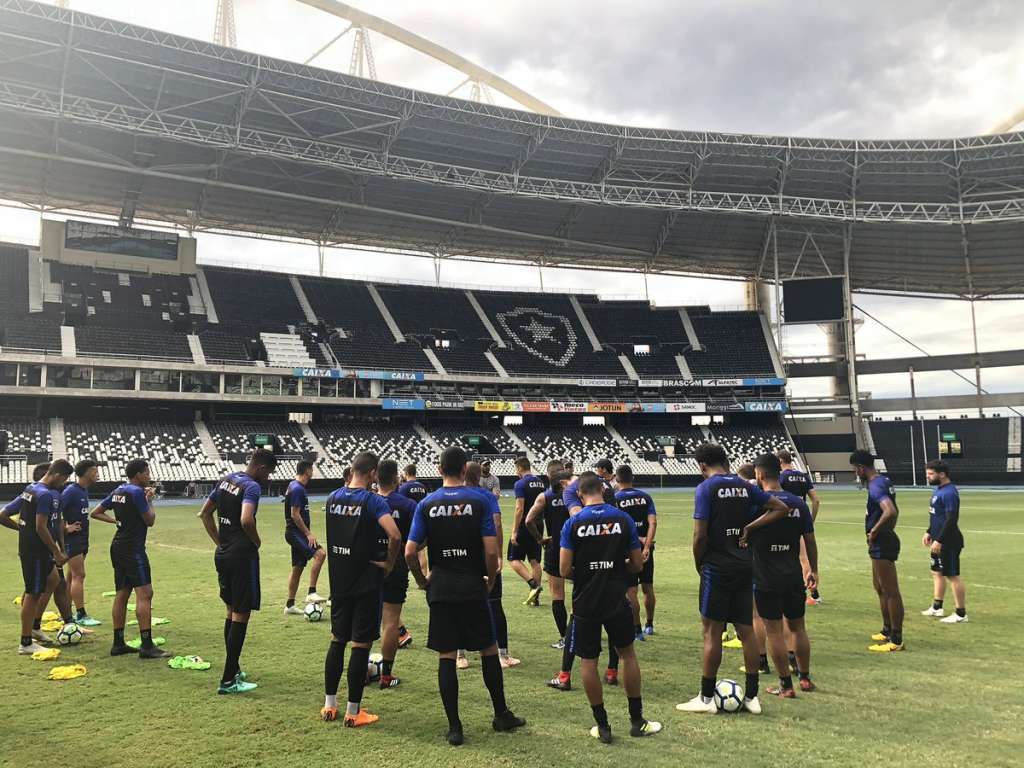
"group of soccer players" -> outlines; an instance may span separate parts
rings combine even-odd
[[[320,717],[356,728],[378,720],[361,707],[372,644],[381,639],[380,689],[395,688],[401,681],[392,673],[398,649],[413,641],[401,618],[410,575],[426,594],[430,612],[426,646],[438,654],[438,685],[452,746],[464,742],[456,668],[468,665],[465,652],[478,652],[497,731],[513,731],[526,723],[509,710],[502,671],[520,663],[508,653],[508,623],[502,605],[502,524],[496,477],[454,445],[440,455],[441,487],[431,494],[416,478],[416,469],[363,451],[351,461],[343,485],[326,499],[323,544],[313,533],[306,490],[314,467],[301,461],[284,497],[285,538],[292,552],[285,614],[303,613],[295,604],[299,581],[311,561],[307,604],[330,607],[331,636],[324,664],[325,698]],[[634,486],[632,468],[601,460],[577,476],[569,462],[551,461],[540,478],[524,456],[516,461],[515,512],[505,559],[528,586],[526,605],[538,605],[546,573],[562,666],[548,685],[567,692],[576,656],[595,724],[590,734],[606,744],[612,736],[597,664],[606,634],[609,659],[603,682],[622,686],[627,696],[631,736],[655,735],[662,726],[643,715],[640,666],[633,645],[655,634],[654,548],[658,520],[653,497]],[[780,681],[766,693],[795,698],[794,670],[802,691],[812,691],[809,641],[804,619],[806,607],[820,601],[814,522],[820,503],[809,477],[795,467],[789,453],[764,454],[734,475],[723,447],[706,442],[694,454],[705,480],[696,488],[692,555],[700,579],[699,610],[704,631],[700,693],[676,709],[700,714],[717,711],[713,698],[727,624],[733,624],[745,661],[744,710],[760,714],[759,677],[774,662]],[[36,468],[33,482],[0,513],[0,525],[18,530],[24,583],[19,654],[35,654],[49,641],[39,622],[52,595],[63,621],[87,628],[98,624],[83,605],[90,519],[117,525],[110,549],[115,584],[112,656],[169,657],[152,639],[152,581],[146,549],[146,532],[156,523],[153,486],[145,458],[128,462],[126,480],[89,512],[88,490],[97,480],[97,464],[86,459],[74,467],[60,459]],[[242,694],[258,687],[240,667],[250,614],[261,608],[259,502],[277,462],[273,453],[258,448],[243,471],[228,474],[216,484],[198,515],[215,547],[214,561],[224,613],[225,664],[218,688],[220,694]],[[866,534],[883,624],[870,651],[903,651],[903,605],[898,583],[895,491],[866,451],[856,451],[849,460],[868,490]],[[924,615],[941,616],[946,583],[952,586],[957,609],[944,622],[968,621],[958,562],[964,539],[958,527],[959,499],[944,462],[928,463],[928,481],[935,486],[929,526],[921,542],[930,550],[935,581],[934,602]],[[125,641],[126,612],[133,593],[140,639]],[[348,648],[347,697],[343,708],[337,700]],[[328,566],[329,599],[317,593],[323,563]],[[566,604],[565,580],[573,581],[570,608]]]

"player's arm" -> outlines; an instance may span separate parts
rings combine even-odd
[[[750,534],[755,530],[783,519],[789,512],[789,508],[784,502],[757,489],[752,489],[756,492],[751,494],[752,498],[761,505],[762,513],[759,517],[752,521],[744,528],[738,541],[741,547],[746,546]]]
[[[209,537],[215,545],[219,545],[219,538],[217,526],[214,518],[214,514],[217,508],[216,501],[211,497],[206,499],[199,515],[205,529]]]
[[[567,486],[563,492],[563,502],[569,512],[570,516],[574,516],[582,510],[582,503],[578,495],[577,489]]]
[[[544,494],[539,494],[527,514],[525,523],[528,530],[533,537],[539,542],[543,542],[543,534],[538,526],[538,522],[542,514],[546,502]]]
[[[489,593],[494,586],[499,570],[499,555],[498,541],[496,535],[485,535],[482,539],[484,551],[485,564],[487,573],[487,589]]]
[[[151,527],[155,524],[156,518],[156,512],[153,504],[153,500],[155,496],[155,487],[149,487],[144,490],[141,502],[138,499],[136,502],[140,509],[145,509],[140,513],[143,521],[147,527]]]
[[[630,538],[629,551],[627,562],[627,568],[631,574],[637,574],[642,571],[646,557],[644,553],[645,551],[638,536],[634,521],[629,515],[623,514],[624,519],[628,521],[628,529]]]
[[[931,549],[934,554],[941,554],[943,544],[946,540],[947,536],[958,526],[959,514],[959,500],[946,501],[946,512],[944,525],[938,534],[931,543]]]
[[[306,539],[311,549],[316,549],[317,545],[315,537],[306,525],[302,517],[302,507],[293,505],[290,508],[290,518],[295,526]]]
[[[818,588],[819,584],[818,575],[818,554],[814,532],[808,532],[803,534],[803,538],[809,567],[809,572],[806,578],[806,584],[807,588],[812,589]]]
[[[647,534],[642,542],[642,559],[645,563],[649,558],[655,539],[655,534],[657,526],[657,518],[656,514],[649,514],[647,517]]]
[[[513,531],[510,537],[510,542],[517,545],[517,535],[524,518],[525,506],[525,501],[524,497],[520,496],[517,490],[517,495],[515,499],[515,509],[513,527]]]
[[[573,560],[574,554],[573,550],[563,546],[560,550],[559,563],[559,572],[563,579],[573,579]]]
[[[874,543],[879,532],[889,526],[890,521],[894,524],[898,514],[898,510],[892,498],[886,496],[878,501],[882,512],[876,524],[868,533],[867,538],[869,543]]]
[[[82,531],[82,525],[80,521],[68,522],[69,515],[73,509],[80,509],[76,501],[71,497],[65,498],[62,493],[61,499],[62,535],[78,533]],[[62,547],[64,542],[62,541]]]
[[[414,513],[409,536],[405,549],[404,555],[406,563],[418,586],[422,589],[427,589],[429,582],[428,577],[424,574],[419,553],[427,543],[427,529],[422,502],[420,502]]]
[[[240,519],[241,528],[246,535],[258,550],[261,546],[261,539],[258,532],[256,522],[256,505],[253,501],[244,500],[242,504]]]
[[[47,515],[37,513],[35,516],[35,529],[38,536],[45,547],[52,553],[55,563],[59,566],[64,564],[67,560],[63,550],[53,538],[47,525],[48,521]]]
[[[386,574],[390,574],[394,567],[400,552],[401,540],[401,534],[399,529],[389,511],[385,514],[383,514],[377,518],[378,525],[384,530],[388,537],[388,548],[387,559],[383,562],[375,562],[374,564],[383,569]],[[384,505],[386,508],[386,501]]]
[[[6,504],[0,512],[0,526],[2,526],[15,531],[19,531],[19,524],[10,519],[19,512],[21,507],[21,499],[19,497]]]
[[[820,507],[820,498],[817,492],[813,487],[808,490],[807,497],[810,502],[810,509],[812,522],[816,522],[816,518]]]
[[[700,574],[702,564],[706,551],[708,543],[708,521],[705,519],[695,519],[693,531],[692,548],[693,557],[696,571]]]
[[[112,508],[112,495],[108,495],[91,511],[90,518],[103,522],[116,525],[116,518],[108,514],[108,510]]]

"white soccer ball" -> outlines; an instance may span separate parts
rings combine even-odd
[[[312,622],[319,622],[323,616],[323,606],[318,603],[308,603],[304,609],[304,614],[307,621]]]
[[[380,679],[382,668],[383,656],[379,653],[374,653],[369,656],[367,667],[367,682],[374,682]]]
[[[716,685],[713,696],[716,707],[719,712],[728,713],[736,713],[742,708],[744,691],[736,681],[728,679],[718,681]]]
[[[75,623],[69,622],[62,627],[57,634],[57,640],[59,645],[65,646],[74,645],[80,643],[84,634],[79,626]]]

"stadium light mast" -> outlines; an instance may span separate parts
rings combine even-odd
[[[214,44],[232,48],[237,47],[234,9],[234,0],[218,0],[215,23],[214,36]]]

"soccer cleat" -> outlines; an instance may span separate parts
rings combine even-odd
[[[656,734],[662,730],[662,724],[656,721],[643,720],[631,723],[630,735],[633,737],[642,737]]]
[[[812,692],[816,690],[816,686],[811,679],[807,678],[800,678],[799,683],[800,688],[802,692]]]
[[[635,633],[634,640],[638,642],[642,642],[646,640],[644,632],[642,630]]]
[[[34,640],[40,644],[49,645],[53,644],[51,637],[41,630],[33,629],[31,635]]]
[[[548,681],[547,686],[562,691],[571,691],[571,679],[569,675],[564,673],[559,673],[557,676]]]
[[[778,696],[779,698],[794,699],[796,698],[796,691],[792,688],[784,688],[780,686],[774,686],[766,688],[766,693],[770,695]]]
[[[539,599],[542,592],[542,586],[538,586],[532,589],[531,589],[526,599],[522,605],[535,607],[539,605]]]
[[[31,655],[35,653],[47,650],[43,645],[33,642],[26,646],[19,644],[17,653],[20,655]]]
[[[304,615],[304,610],[295,605],[284,607],[283,614],[286,615],[297,615],[301,616]]]
[[[884,632],[879,632],[872,635],[870,639],[874,641],[880,643],[889,641],[889,635]]]
[[[722,642],[723,648],[738,649],[742,649],[743,647],[742,641],[737,637],[734,637],[728,640]]]
[[[112,646],[110,653],[111,656],[116,656],[139,653],[139,649],[131,647],[126,644],[116,644]]]
[[[755,697],[743,699],[743,709],[751,714],[758,715],[762,714],[762,709],[758,699],[755,695]]]
[[[604,675],[603,679],[605,684],[611,686],[618,686],[618,670],[614,669],[607,669]]]
[[[705,699],[702,695],[699,694],[690,700],[676,705],[677,710],[683,712],[698,713],[715,714],[718,710],[712,698]]]
[[[760,665],[758,669],[758,674],[771,674],[771,670],[769,665],[766,662],[764,665]],[[739,668],[739,672],[746,673],[747,671],[746,666],[742,664]]]
[[[394,688],[401,684],[400,678],[390,675],[382,675],[380,679],[379,688],[383,690]]]
[[[968,622],[968,618],[966,614],[962,616],[958,614],[954,613],[946,617],[941,619],[939,623],[948,624],[964,623]]]
[[[557,650],[564,650],[565,642],[564,638],[560,638],[559,640],[551,644],[550,647]]]
[[[404,649],[409,648],[412,644],[413,640],[413,636],[407,631],[400,635],[398,641],[398,649]]]
[[[904,651],[904,645],[901,643],[898,645],[888,640],[887,641],[867,647],[869,651],[877,653],[887,653],[900,651]]]
[[[655,632],[653,624],[647,624],[642,631],[645,636],[654,636]]]
[[[314,592],[307,594],[305,598],[305,603],[309,604],[312,603],[323,603],[327,600],[314,591]]]
[[[140,648],[138,655],[140,659],[161,659],[170,658],[171,654],[154,645],[148,648]]]
[[[356,715],[345,714],[343,724],[346,727],[363,727],[375,723],[379,720],[379,716],[368,713],[364,710],[360,709]]]
[[[241,681],[237,675],[230,684],[220,683],[217,691],[218,695],[240,694],[250,692],[258,687],[256,683]]]
[[[944,616],[944,610],[941,608],[930,607],[925,610],[921,611],[921,616],[932,617],[936,617],[940,618]]]
[[[812,596],[808,595],[805,602],[805,606],[814,606],[822,604],[821,598],[816,598]]]
[[[500,715],[495,716],[492,721],[492,727],[497,732],[504,732],[511,731],[526,725],[526,719],[515,716],[510,710],[507,710]]]
[[[73,621],[81,627],[92,627],[101,625],[102,622],[87,615],[79,617]]]
[[[463,744],[464,740],[464,735],[462,727],[450,727],[445,738],[450,746],[459,746]]]
[[[500,664],[503,669],[507,669],[515,667],[521,665],[521,660],[510,656],[506,655],[504,656],[500,656]]]
[[[605,744],[610,744],[612,741],[612,735],[610,727],[595,725],[589,731],[590,736]]]
[[[470,663],[467,656],[459,656],[456,661],[456,665],[458,669],[469,669]]]
[[[337,720],[338,716],[338,707],[331,707],[325,706],[321,708],[320,713],[321,720],[325,722],[333,722]]]

